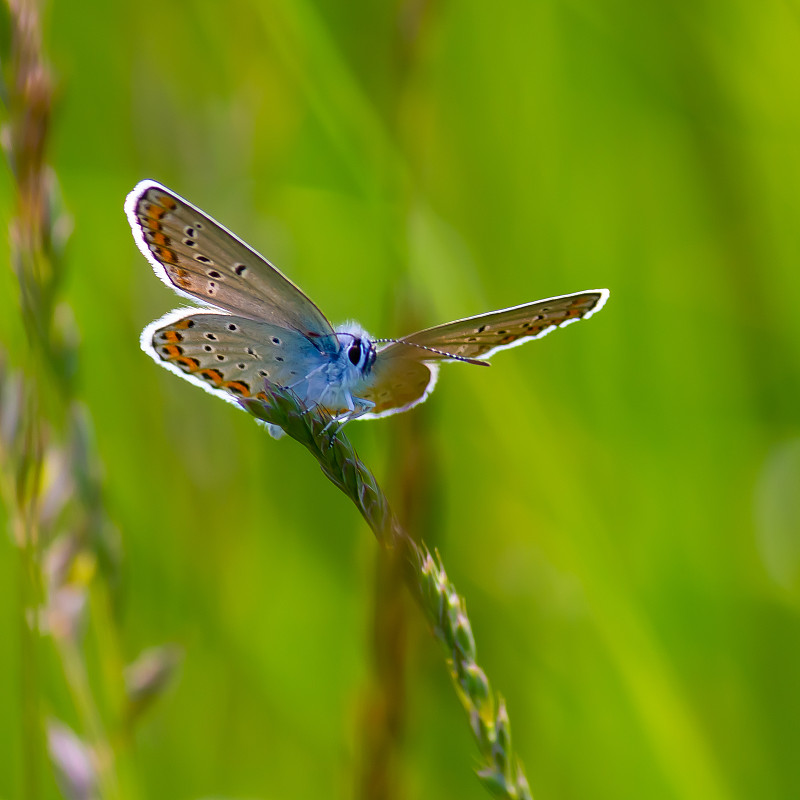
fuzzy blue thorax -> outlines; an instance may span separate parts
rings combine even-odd
[[[353,390],[368,375],[376,356],[376,351],[370,336],[358,323],[348,322],[338,327],[335,335],[339,345],[338,352],[295,384],[292,388],[308,407],[321,406],[337,416],[341,415],[351,419],[369,410],[373,404],[354,395]]]

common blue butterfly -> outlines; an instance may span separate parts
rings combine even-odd
[[[175,309],[147,326],[141,336],[141,346],[156,362],[194,384],[236,404],[238,398],[262,397],[265,381],[292,389],[308,407],[320,406],[342,422],[354,419],[374,419],[410,409],[427,398],[435,383],[441,361],[459,361],[483,365],[496,352],[541,337],[556,328],[591,316],[607,302],[608,289],[592,290],[555,297],[458,320],[392,340],[375,340],[356,322],[333,327],[314,303],[272,264],[212,218],[164,186],[149,180],[139,183],[128,196],[124,207],[137,244],[161,280],[178,293],[204,306]]]

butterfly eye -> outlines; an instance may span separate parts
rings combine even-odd
[[[359,340],[358,340],[351,345],[348,351],[348,357],[350,361],[354,366],[358,365],[361,359],[361,344]]]

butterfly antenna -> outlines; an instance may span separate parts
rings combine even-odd
[[[455,354],[419,344],[402,340],[387,338],[374,339],[372,343],[396,343],[418,348],[444,357],[450,359],[467,363],[478,365],[490,366],[489,362],[464,356],[460,356]]]

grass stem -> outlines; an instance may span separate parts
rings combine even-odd
[[[424,544],[417,543],[400,524],[373,474],[360,459],[344,433],[323,413],[307,410],[291,391],[267,385],[268,402],[251,399],[239,401],[256,419],[278,426],[307,449],[320,465],[324,475],[354,503],[382,546],[403,564],[406,584],[425,615],[435,636],[444,647],[449,671],[459,699],[466,711],[480,751],[481,761],[477,774],[484,786],[493,796],[510,800],[530,800],[532,796],[522,765],[512,750],[509,719],[503,699],[493,691],[488,678],[476,661],[476,649],[465,602],[447,576],[439,554],[432,555]]]

